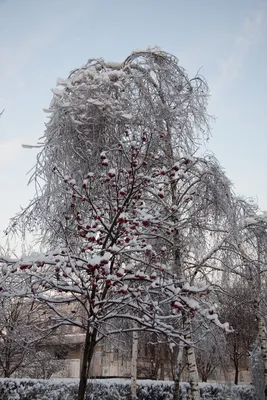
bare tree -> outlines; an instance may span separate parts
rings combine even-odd
[[[264,316],[266,311],[266,307],[264,291],[266,287],[266,272],[267,224],[266,213],[260,214],[256,207],[243,201],[238,201],[236,209],[236,213],[238,214],[239,228],[235,235],[233,235],[232,240],[227,243],[224,250],[226,256],[225,260],[228,265],[228,276],[233,276],[241,282],[240,285],[246,288],[247,295],[242,304],[242,309],[249,308],[251,314],[256,321],[263,360],[266,372],[265,377],[265,398],[267,398],[267,344],[265,331],[266,331]]]
[[[211,377],[213,373],[219,374],[219,376],[223,373],[226,377],[226,372],[228,368],[226,345],[226,341],[225,334],[220,329],[216,329],[216,327],[202,327],[201,325],[196,328],[194,335],[196,342],[196,360],[199,373],[202,381],[205,382]]]
[[[31,354],[29,360],[22,370],[23,376],[28,376],[33,379],[50,379],[54,373],[58,372],[59,368],[59,364],[53,356],[49,350],[38,350],[38,346]]]
[[[257,335],[257,325],[253,308],[253,297],[251,297],[251,288],[248,286],[246,281],[242,280],[234,283],[231,287],[227,289],[227,295],[220,299],[220,313],[224,319],[225,317],[234,331],[227,336],[227,349],[231,362],[234,367],[235,374],[234,379],[234,383],[238,385],[240,368],[248,366],[248,357]]]
[[[138,351],[139,355],[138,360],[138,376],[141,378],[151,379],[158,380],[156,379],[164,380],[166,375],[169,377],[173,377],[172,373],[172,369],[171,348],[162,335],[161,336],[153,334],[146,333],[142,333],[139,337],[139,347]]]
[[[0,373],[5,377],[9,377],[17,371],[32,363],[37,351],[37,346],[49,333],[49,329],[45,329],[45,323],[43,317],[43,310],[36,302],[24,300],[20,298],[12,298],[0,297]]]

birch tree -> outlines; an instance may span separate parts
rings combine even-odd
[[[267,226],[265,213],[261,216],[254,215],[254,218],[247,218],[249,225],[246,232],[246,243],[242,243],[241,252],[244,261],[247,278],[251,286],[253,297],[253,307],[258,327],[259,340],[264,366],[264,383],[265,389],[264,391],[265,399],[267,399],[267,351],[266,328],[264,317],[265,305],[265,299],[263,295],[263,288],[265,288],[266,280],[266,252]],[[248,246],[244,249],[244,244]]]
[[[265,395],[264,391],[265,389],[264,378],[264,366],[261,351],[258,340],[254,343],[254,345],[250,353],[251,371],[252,379],[252,383],[254,386],[256,395],[259,400],[263,400],[265,399]]]
[[[267,370],[267,353],[266,330],[264,317],[265,309],[265,300],[264,291],[266,283],[266,246],[267,232],[266,213],[260,213],[258,209],[253,205],[240,200],[237,210],[239,214],[239,221],[240,227],[237,233],[227,245],[225,248],[225,253],[229,252],[228,257],[228,274],[237,277],[247,289],[249,296],[246,297],[245,306],[250,308],[250,311],[256,319],[260,345],[266,372]],[[265,388],[267,388],[267,374],[265,372]],[[267,398],[267,389],[265,391],[265,398]]]

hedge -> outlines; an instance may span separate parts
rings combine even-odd
[[[78,385],[78,380],[44,380],[22,379],[0,379],[0,400],[75,400],[77,395]],[[86,394],[86,400],[130,400],[130,384],[129,380],[110,380],[106,379],[91,381],[88,384]],[[255,394],[252,386],[244,385],[235,386],[214,384],[200,384],[201,399],[206,400],[256,400]],[[173,382],[161,381],[138,381],[137,394],[138,400],[172,400]],[[188,383],[181,384],[181,400],[188,400],[187,394],[189,389]]]

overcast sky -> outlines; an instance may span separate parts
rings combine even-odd
[[[9,218],[20,210],[20,206],[26,206],[34,191],[34,187],[27,187],[27,172],[35,163],[36,151],[22,149],[21,143],[35,144],[44,131],[45,115],[41,109],[48,107],[52,96],[51,89],[55,86],[57,77],[67,77],[69,71],[84,64],[88,58],[102,57],[110,61],[121,61],[133,50],[156,45],[178,57],[181,64],[191,76],[200,71],[208,81],[212,95],[209,112],[218,118],[213,125],[213,136],[208,147],[217,157],[234,185],[238,194],[257,199],[261,209],[267,209],[267,190],[266,186],[267,166],[267,77],[267,0],[84,0],[0,0],[0,109],[6,109],[0,121],[0,245],[3,230],[7,226]]]

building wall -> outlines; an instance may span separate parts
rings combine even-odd
[[[90,373],[90,377],[119,377],[126,378],[131,376],[131,349],[121,350],[117,345],[115,346],[109,342],[98,343],[96,347],[91,366]],[[158,352],[157,356],[146,347],[142,348],[140,344],[138,354],[138,377],[143,378],[156,379],[151,375],[154,368],[155,371],[155,361],[159,363],[157,370],[157,379],[172,380],[171,365],[169,356],[164,348]],[[62,341],[68,350],[67,355],[65,360],[59,360],[64,362],[64,369],[59,370],[58,373],[53,375],[55,377],[78,378],[80,370],[80,361],[82,357],[82,348],[85,335],[77,332],[76,334],[66,335]],[[222,372],[218,371],[214,373],[208,381],[221,381],[234,382],[234,370],[229,370],[226,377]],[[239,379],[239,383],[251,383],[251,378],[250,373],[248,368],[240,370]],[[182,380],[187,380],[188,378],[186,370],[183,373]]]

